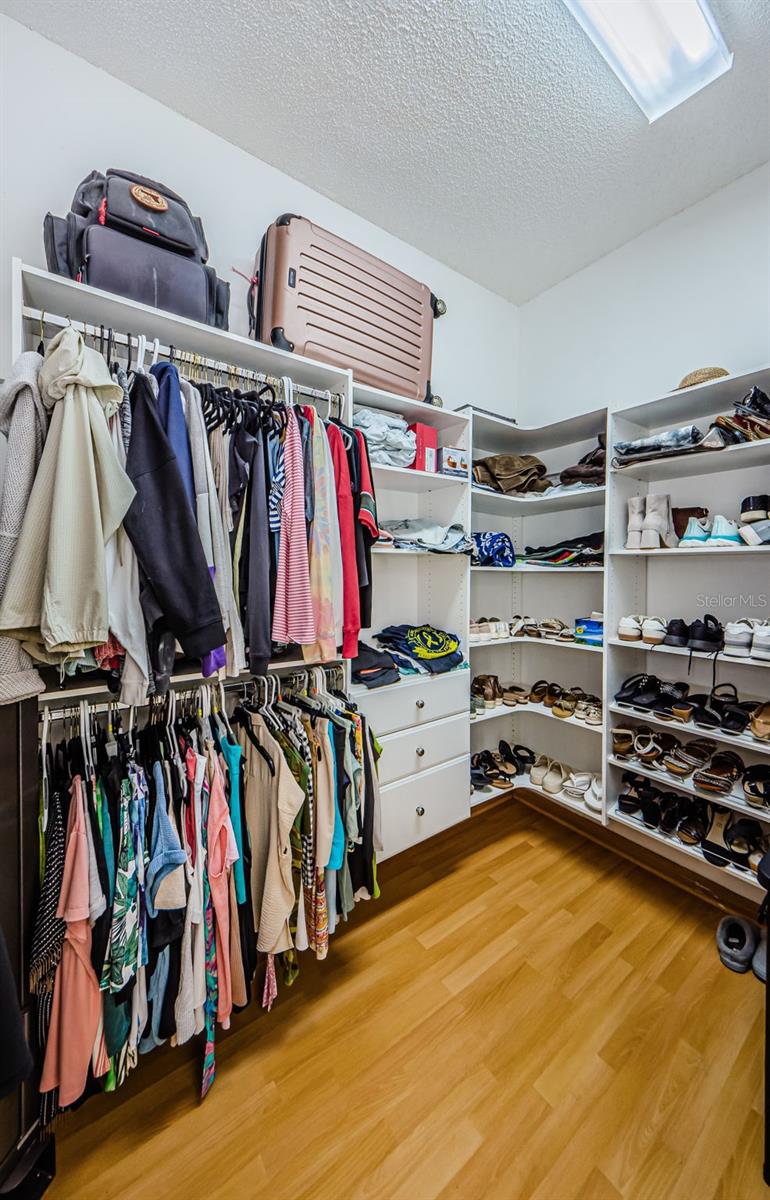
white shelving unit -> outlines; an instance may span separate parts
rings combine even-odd
[[[706,547],[641,551],[625,550],[628,500],[633,496],[670,494],[673,507],[707,506],[712,517],[719,513],[738,520],[742,497],[769,491],[770,439],[717,451],[679,455],[608,471],[607,510],[608,568],[605,573],[605,617],[606,647],[604,659],[605,731],[605,821],[615,832],[661,854],[675,871],[677,863],[748,898],[759,899],[762,893],[751,873],[737,868],[720,868],[708,863],[701,852],[615,809],[623,771],[632,771],[654,780],[663,790],[698,796],[693,784],[641,764],[612,757],[611,728],[618,725],[663,727],[683,741],[700,736],[712,737],[721,749],[734,749],[747,764],[766,761],[770,747],[747,734],[737,737],[688,724],[661,721],[653,715],[620,706],[613,699],[623,680],[640,671],[654,673],[661,679],[686,681],[691,693],[710,692],[713,674],[717,682],[731,681],[743,699],[770,697],[765,661],[694,652],[679,647],[649,647],[617,638],[618,619],[630,613],[652,613],[666,620],[679,616],[689,622],[710,612],[723,622],[745,616],[770,617],[770,551],[763,547]],[[755,384],[770,392],[770,367],[764,366],[610,413],[608,437],[609,457],[614,443],[694,422],[704,432],[717,413],[726,412]],[[747,817],[762,821],[763,811],[747,804],[741,792],[735,790],[729,797],[711,799]]]
[[[471,617],[508,620],[515,614],[529,615],[534,621],[555,616],[571,626],[576,619],[603,609],[603,567],[550,567],[517,562],[513,569],[471,568]],[[510,536],[518,555],[527,546],[549,545],[564,537],[605,530],[605,487],[560,490],[528,497],[511,497],[471,487],[472,531],[503,531]],[[602,648],[554,639],[517,636],[474,641],[470,645],[472,674],[495,673],[503,683],[513,682],[530,685],[543,677],[567,687],[579,685],[588,693],[601,696]],[[496,749],[505,717],[510,725],[505,738],[558,758],[577,769],[602,773],[602,728],[571,718],[556,718],[546,706],[529,704],[484,712],[471,721],[471,745],[474,753],[484,748]],[[606,431],[606,409],[538,428],[527,428],[468,407],[472,420],[473,459],[503,452],[538,455],[553,477],[595,447],[597,435]],[[580,801],[543,792],[523,777],[513,784],[539,793],[593,822],[603,820]],[[471,804],[488,799],[488,793],[475,792]]]

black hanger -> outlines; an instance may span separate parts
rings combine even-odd
[[[237,705],[234,709],[232,718],[238,725],[244,729],[249,740],[254,746],[267,763],[273,778],[275,775],[275,766],[272,758],[266,749],[261,745],[253,731],[249,717],[248,710],[241,705]]]

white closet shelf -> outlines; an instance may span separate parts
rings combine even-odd
[[[691,653],[693,658],[711,660],[715,658],[720,663],[724,663],[737,667],[751,667],[770,668],[770,660],[765,660],[748,657],[735,657],[726,655],[721,651],[715,655],[713,651],[691,651],[687,648],[665,646],[661,645],[655,646],[648,645],[639,641],[627,641],[616,638],[609,638],[607,644],[615,647],[633,650],[640,650],[657,655],[662,654],[669,656],[685,656],[689,657]]]
[[[710,556],[723,557],[744,554],[770,554],[770,547],[741,545],[733,547],[715,546],[637,550],[619,549],[609,551],[612,557],[655,558],[664,557],[668,560],[679,562],[692,558],[702,556]]]
[[[381,558],[396,559],[418,557],[430,558],[436,560],[442,559],[457,560],[465,564],[468,560],[468,555],[461,553],[444,553],[418,549],[379,549],[375,546],[372,550],[372,555]]]
[[[566,566],[546,566],[525,564],[517,565],[507,568],[489,566],[471,566],[471,572],[482,572],[495,573],[500,575],[521,574],[549,574],[558,573],[575,575],[594,574],[603,574],[604,568],[600,566],[574,567]]]
[[[602,733],[602,725],[591,725],[574,717],[560,718],[552,713],[551,709],[545,705],[528,703],[511,706],[502,705],[486,711],[482,714],[478,714],[471,722],[471,726],[477,726],[481,723],[501,717],[506,716],[512,719],[519,715],[530,714],[560,722],[563,725],[569,725],[600,734]]]
[[[347,394],[350,382],[350,372],[272,347],[266,344],[139,303],[131,300],[22,263],[13,259],[13,287],[20,290],[19,305],[94,325],[122,333],[144,334],[151,344],[155,336],[163,343],[233,365],[279,377],[289,375],[295,383]]]
[[[528,790],[546,799],[554,802],[594,822],[602,824],[602,815],[591,810],[580,800],[572,798],[563,794],[552,794],[541,787],[533,784],[527,775],[516,776],[512,783],[512,788]]]
[[[496,453],[511,452],[531,454],[588,440],[605,431],[606,409],[599,409],[547,425],[536,427],[521,426],[506,418],[480,412],[471,405],[464,405],[457,411],[472,413],[474,450],[483,450]]]
[[[554,639],[513,636],[475,641],[469,639],[469,649],[501,645],[512,644],[556,647],[562,649],[584,651],[602,654],[602,647],[586,645],[579,642]]]
[[[663,770],[658,771],[651,767],[631,761],[626,761],[610,755],[608,762],[613,766],[620,769],[633,772],[660,784],[663,791],[672,790],[696,797],[706,802],[717,804],[766,823],[770,820],[770,813],[766,809],[754,807],[748,804],[741,793],[734,791],[725,796],[709,794],[698,790],[690,780],[676,778]]]
[[[658,718],[654,714],[621,707],[614,703],[607,705],[609,712],[623,721],[633,719],[647,725],[651,725],[674,733],[678,736],[693,737],[705,736],[734,749],[754,752],[764,755],[770,755],[770,741],[761,741],[745,734],[739,736],[727,734],[718,729],[704,729],[690,722],[668,721]],[[608,725],[608,732],[611,727],[612,721]]]
[[[743,871],[730,864],[726,867],[721,868],[707,862],[698,847],[685,845],[674,835],[667,835],[658,830],[648,828],[640,821],[613,808],[608,811],[609,821],[624,827],[638,836],[634,839],[643,842],[647,839],[670,852],[665,856],[674,859],[680,857],[687,860],[695,870],[718,883],[722,877],[726,886],[737,885],[736,889],[753,899],[762,899],[766,895],[753,873]]]
[[[421,471],[410,468],[373,463],[372,468],[374,473],[376,486],[380,488],[391,489],[413,493],[425,493],[451,487],[465,487],[469,483],[467,478],[432,472]]]
[[[358,383],[354,380],[352,386],[353,404],[357,407],[365,407],[398,414],[406,419],[408,423],[421,422],[439,430],[455,429],[459,432],[466,432],[469,421],[469,417],[458,411],[436,407],[423,401],[413,399]]]
[[[406,689],[410,687],[442,680],[466,672],[470,681],[470,674],[467,664],[463,664],[448,672],[436,674],[421,673],[401,679],[396,682],[373,689],[367,689],[365,685],[360,683],[352,683],[349,690],[351,696],[359,697]]]
[[[703,475],[710,475],[716,472],[746,469],[770,464],[770,438],[731,446],[715,451],[692,452],[664,458],[650,460],[610,469],[614,475],[649,481],[659,481]]]
[[[473,507],[478,511],[501,516],[521,516],[527,514],[536,514],[603,505],[605,496],[605,486],[588,488],[573,492],[561,492],[551,496],[546,492],[529,497],[508,495],[501,493],[489,492],[481,488],[472,487],[472,495]]]
[[[770,392],[770,365],[764,364],[755,369],[724,377],[681,390],[674,390],[648,402],[615,411],[614,416],[627,420],[648,429],[660,429],[668,425],[682,424],[731,409],[736,400],[740,400],[754,383],[766,392]]]

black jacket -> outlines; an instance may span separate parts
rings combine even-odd
[[[226,637],[215,589],[207,565],[196,522],[174,454],[158,415],[154,394],[146,376],[136,375],[131,391],[132,427],[126,470],[136,489],[136,495],[124,519],[124,526],[136,552],[142,574],[142,607],[149,627],[154,628],[159,622],[174,634],[186,655],[197,658],[224,644]]]

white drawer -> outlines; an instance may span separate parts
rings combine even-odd
[[[469,709],[469,692],[470,674],[465,670],[440,676],[421,678],[362,694],[356,690],[355,699],[370,721],[373,731],[379,736],[434,721],[458,713],[467,713]]]
[[[383,851],[379,858],[384,859],[420,842],[465,819],[470,815],[469,759],[464,757],[428,770],[417,776],[411,776],[381,789],[382,829]]]
[[[378,766],[381,784],[388,784],[412,774],[421,774],[439,764],[469,753],[470,737],[470,722],[465,713],[386,736],[381,739],[383,750]]]

